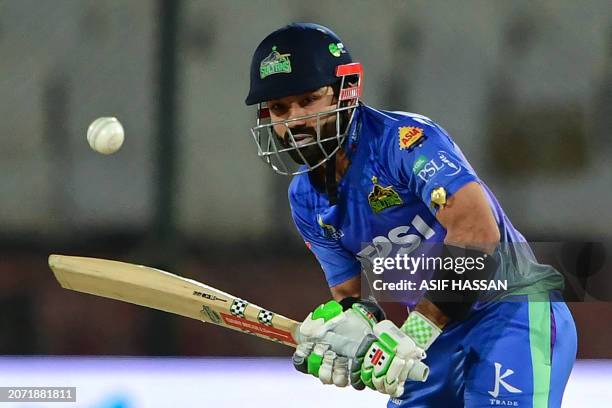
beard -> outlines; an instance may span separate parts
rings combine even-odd
[[[295,148],[288,152],[293,161],[301,165],[307,164],[312,167],[318,164],[337,150],[340,142],[340,138],[336,136],[336,120],[332,120],[320,126],[320,140],[328,140],[306,146],[300,147],[300,144],[309,144],[317,141],[317,131],[312,127],[301,126],[291,129],[291,133],[296,143],[294,144],[288,134],[288,129],[284,138],[279,136],[275,131],[276,138],[284,148]],[[340,113],[340,134],[344,134],[348,125],[349,117],[346,111]]]

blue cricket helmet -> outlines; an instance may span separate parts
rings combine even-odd
[[[309,23],[293,23],[275,31],[267,36],[258,46],[253,56],[250,71],[250,91],[244,103],[251,105],[292,95],[298,95],[340,81],[336,71],[338,66],[353,62],[350,54],[338,36],[328,28],[317,24]]]
[[[335,166],[335,155],[342,145],[354,117],[361,95],[363,73],[361,63],[352,62],[350,54],[338,36],[326,27],[310,23],[295,23],[284,27],[267,36],[255,50],[250,71],[250,91],[245,101],[247,105],[257,105],[256,125],[250,130],[258,149],[258,156],[280,175],[297,175],[311,171],[328,162]],[[335,108],[296,118],[277,119],[274,123],[266,103],[271,100],[301,94],[334,84],[340,85],[334,89],[336,102]],[[315,122],[315,134],[298,142],[292,130],[292,123],[305,120]],[[274,130],[274,125],[286,129],[286,135],[279,137]],[[322,124],[334,124],[334,129],[322,129]],[[329,182],[330,191],[335,190],[335,179]]]

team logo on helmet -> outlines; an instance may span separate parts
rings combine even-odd
[[[277,47],[273,45],[272,51],[266,58],[261,61],[260,66],[260,74],[261,80],[271,75],[279,73],[292,73],[291,63],[289,58],[291,54],[281,54],[277,51]]]
[[[401,150],[408,150],[410,151],[417,142],[424,138],[424,133],[423,129],[418,127],[409,126],[407,127],[400,127],[398,131],[399,133],[399,146]]]
[[[376,176],[372,176],[373,189],[368,196],[368,202],[373,211],[377,214],[382,211],[392,206],[401,205],[403,201],[399,194],[394,190],[392,186],[383,187],[379,184]]]

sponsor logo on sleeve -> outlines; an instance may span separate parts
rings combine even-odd
[[[457,175],[461,170],[461,166],[452,161],[449,157],[448,159],[448,154],[444,151],[438,151],[438,156],[441,161],[452,170],[445,174],[445,176],[450,177]]]
[[[451,177],[455,176],[461,172],[462,166],[454,161],[447,152],[441,150],[438,151],[436,156],[423,164],[421,158],[427,160],[424,156],[420,156],[415,163],[413,170],[414,172],[422,181],[427,182],[435,176],[442,170],[445,177]],[[417,168],[417,161],[419,165]]]
[[[398,130],[399,144],[400,150],[406,150],[410,151],[416,146],[421,143],[426,139],[423,129],[418,127],[409,126],[405,127],[400,127]]]
[[[420,172],[428,161],[426,156],[422,155],[420,155],[415,161],[412,169],[414,174],[416,174]]]
[[[447,195],[446,191],[443,187],[439,187],[433,190],[432,190],[430,198],[431,198],[431,208],[435,208],[436,206],[440,208],[446,205],[447,199]]]

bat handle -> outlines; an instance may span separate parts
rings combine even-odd
[[[427,380],[429,373],[429,367],[421,361],[415,361],[415,363],[411,369],[408,374],[407,379],[414,381],[418,381],[423,382]]]

